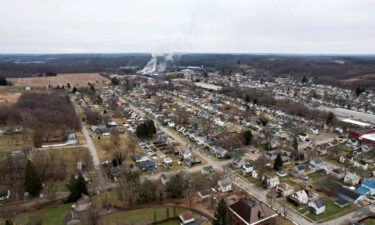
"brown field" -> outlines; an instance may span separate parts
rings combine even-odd
[[[366,74],[358,76],[348,79],[344,80],[346,82],[355,82],[362,81],[371,80],[375,80],[375,74]]]
[[[22,93],[20,92],[17,92],[13,93],[0,93],[0,105],[3,104],[13,103],[17,102],[18,98],[20,97]]]
[[[31,87],[40,86],[46,86],[50,85],[55,86],[60,85],[65,85],[69,82],[72,87],[74,86],[78,87],[87,86],[88,82],[92,83],[101,84],[105,83],[109,80],[98,73],[74,73],[72,74],[59,74],[53,77],[38,77],[16,78],[7,78],[16,86],[33,86]]]

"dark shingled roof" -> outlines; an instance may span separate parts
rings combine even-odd
[[[233,211],[243,219],[249,223],[253,223],[265,218],[267,218],[276,215],[276,214],[271,208],[266,205],[261,201],[253,197],[249,199],[245,200],[241,200],[229,206],[229,208]]]

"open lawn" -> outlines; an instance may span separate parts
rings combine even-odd
[[[325,176],[323,173],[318,172],[315,172],[307,174],[308,177],[314,181],[321,178]]]
[[[371,218],[367,219],[361,222],[367,225],[375,225],[375,219],[374,218]]]
[[[327,200],[326,203],[326,208],[325,212],[319,215],[317,215],[310,213],[306,216],[315,221],[321,222],[325,222],[344,215],[349,213],[353,211],[354,209],[352,205],[349,205],[342,208],[336,205],[333,200]]]
[[[32,136],[28,134],[24,135],[23,133],[19,133],[17,134],[12,134],[0,135],[0,151],[3,150],[15,150],[20,149],[27,146],[33,146],[33,141],[31,137]]]
[[[111,214],[108,215],[104,217],[105,223],[105,225],[115,225],[117,221],[121,221],[127,223],[131,223],[135,224],[139,223],[144,222],[148,224],[154,222],[154,216],[156,213],[156,221],[158,221],[163,220],[167,218],[167,209],[169,209],[169,217],[173,217],[174,215],[174,211],[173,207],[158,207],[154,208],[148,208],[128,211],[118,212]],[[175,216],[177,216],[182,213],[187,211],[189,211],[185,209],[175,208]],[[165,223],[168,224],[176,224],[174,223]],[[197,216],[194,212],[193,215]]]
[[[48,208],[36,211],[35,212],[25,213],[18,215],[17,216],[14,220],[14,224],[27,224],[30,222],[35,222],[39,217],[42,221],[42,225],[65,225],[65,215],[71,208],[72,204],[68,203],[70,204],[65,204],[52,208]],[[3,222],[1,218],[0,221],[2,225],[4,223]]]

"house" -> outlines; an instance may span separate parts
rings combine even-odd
[[[199,197],[203,199],[206,198],[210,197],[211,193],[211,191],[209,190],[201,190],[197,192]]]
[[[229,206],[229,210],[231,214],[232,220],[232,225],[253,225],[257,224],[261,225],[272,224],[275,218],[278,214],[269,207],[263,202],[259,200],[254,197],[240,200],[233,204]]]
[[[88,196],[83,194],[78,200],[76,204],[72,205],[72,209],[77,212],[79,212],[86,211],[92,204],[92,203],[89,197]]]
[[[293,172],[299,175],[302,174],[304,174],[305,170],[305,167],[302,165],[297,165],[293,167]]]
[[[270,161],[274,161],[276,159],[277,155],[275,152],[266,152],[265,154],[265,158]]]
[[[305,190],[300,190],[302,191],[295,192],[291,197],[292,201],[293,200],[299,204],[307,204],[308,202],[308,196]]]
[[[292,194],[293,194],[294,190],[294,188],[290,185],[286,183],[282,183],[278,185],[277,184],[276,191],[278,194],[278,195],[283,197],[288,196]]]
[[[10,197],[10,190],[4,187],[5,188],[0,188],[0,201],[8,200]]]
[[[280,184],[279,178],[276,176],[272,177],[268,177],[264,178],[266,179],[267,188],[270,189],[275,187]]]
[[[226,150],[219,146],[215,146],[210,149],[210,153],[214,154],[217,158],[224,158],[226,157],[228,153],[227,150]]]
[[[218,181],[218,191],[223,192],[228,192],[232,190],[232,182],[229,178],[225,178],[223,179]]]
[[[344,182],[351,185],[357,185],[360,181],[361,178],[355,173],[347,172],[347,173],[344,177]]]
[[[235,157],[237,158],[234,158],[232,162],[232,166],[237,169],[243,167],[246,163],[247,162],[240,157]]]
[[[316,215],[318,215],[324,212],[326,207],[325,208],[325,203],[324,199],[320,198],[316,200],[308,203],[308,208],[310,211],[311,212],[315,214]]]
[[[355,190],[355,192],[356,192],[362,195],[375,195],[375,180],[367,180],[367,179],[363,181],[360,187]]]
[[[214,172],[214,170],[212,166],[210,165],[206,166],[204,166],[201,170],[201,174],[204,175],[210,174]]]
[[[151,171],[151,172],[155,170],[156,169],[156,165],[154,161],[147,159],[149,160],[144,161],[142,165],[140,166],[142,167],[144,171]]]
[[[180,213],[179,217],[182,222],[181,225],[183,225],[191,223],[195,221],[195,219],[192,213],[190,212],[186,212],[181,214]]]
[[[76,138],[76,135],[74,131],[68,131],[66,134],[66,144],[71,145],[77,144],[78,142]]]
[[[336,178],[339,179],[343,179],[345,175],[345,169],[341,168],[335,168],[337,169],[333,169],[331,175]]]
[[[247,163],[246,164],[242,166],[242,172],[245,174],[251,173],[254,169],[252,165],[253,164]]]
[[[165,185],[169,182],[170,178],[170,175],[165,173],[164,173],[160,175],[160,180],[163,185]]]
[[[322,161],[318,158],[314,159],[309,161],[309,167],[312,169],[318,170],[321,169],[322,165],[323,165]]]
[[[358,202],[363,200],[364,196],[348,188],[337,182],[329,179],[323,187],[325,190],[329,192],[346,201],[350,202],[354,204],[357,204]]]

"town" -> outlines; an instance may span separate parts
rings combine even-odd
[[[119,72],[90,75],[83,81],[64,74],[41,78],[36,82],[8,79],[21,84],[2,86],[3,107],[0,111],[1,165],[1,214],[5,224],[28,224],[210,224],[222,220],[226,224],[347,224],[372,220],[375,191],[375,98],[372,88],[358,90],[315,83],[313,78],[285,75],[274,78],[270,76],[259,76],[247,71],[223,77],[218,70],[209,72],[204,67],[186,66],[173,71],[162,70],[121,76]],[[39,86],[44,79],[56,79],[61,85]]]

